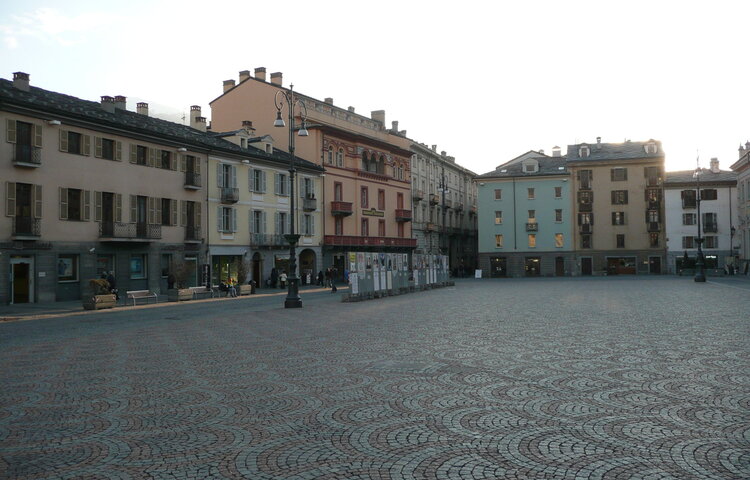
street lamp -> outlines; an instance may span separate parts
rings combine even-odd
[[[295,98],[292,84],[288,93],[281,90],[277,91],[274,100],[277,111],[274,127],[286,127],[282,114],[282,110],[286,101],[289,123],[289,142],[290,164],[289,170],[290,176],[290,232],[285,237],[290,246],[288,285],[288,293],[284,304],[285,308],[302,308],[302,303],[299,293],[299,278],[297,274],[296,251],[295,247],[301,235],[295,233],[295,211],[296,187],[295,146],[295,140],[294,133],[295,127],[294,108],[298,107],[302,121],[302,125],[298,132],[299,136],[304,137],[309,135],[306,126],[306,120],[307,112],[304,103],[300,100]]]
[[[696,194],[697,216],[698,235],[697,242],[697,256],[695,265],[696,269],[694,280],[696,282],[706,282],[702,246],[703,239],[701,235],[701,215],[700,206],[701,202],[700,185],[700,179],[701,171],[698,158],[696,161],[697,167],[693,176],[696,180]]]

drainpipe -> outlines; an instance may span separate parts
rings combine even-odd
[[[514,228],[514,251],[517,251],[517,233],[516,210],[516,181],[514,176],[513,181],[513,214],[514,220],[513,224]]]

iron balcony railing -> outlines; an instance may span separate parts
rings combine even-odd
[[[395,218],[397,222],[407,222],[412,220],[412,214],[410,210],[404,209],[396,209],[395,212]]]
[[[311,196],[307,196],[303,198],[303,210],[307,212],[315,211],[317,208],[317,200],[315,197]]]
[[[352,215],[353,211],[351,202],[335,201],[331,201],[331,214],[335,216],[347,216]]]
[[[289,245],[283,234],[278,234],[252,233],[250,236],[250,246],[261,247],[284,247]]]
[[[529,232],[537,232],[538,230],[538,224],[534,222],[530,222],[526,223],[526,231]]]
[[[388,237],[373,237],[351,236],[326,235],[323,242],[327,245],[344,246],[371,246],[380,247],[384,246],[403,247],[416,247],[416,239]]]
[[[202,237],[201,230],[201,226],[185,226],[185,241],[201,241]]]
[[[718,225],[714,223],[704,223],[703,226],[703,232],[706,233],[717,233],[718,231]]]
[[[438,195],[436,194],[429,194],[429,203],[432,205],[436,205],[438,204],[440,200]]]
[[[193,188],[200,188],[202,185],[202,181],[200,173],[190,172],[186,172],[184,186],[188,188],[192,187]]]
[[[648,222],[647,229],[648,232],[657,232],[661,231],[661,226],[659,222]]]
[[[99,237],[102,238],[142,240],[162,239],[161,229],[161,225],[157,224],[149,224],[140,222],[136,223],[112,222],[100,222],[99,227]]]
[[[12,236],[24,236],[37,237],[41,236],[41,224],[40,219],[26,216],[14,216]]]
[[[418,201],[423,199],[424,197],[424,192],[421,190],[416,189],[414,190],[413,191],[413,196],[412,194],[413,199]]]
[[[239,189],[231,187],[221,187],[221,203],[237,203],[239,199]]]
[[[35,147],[31,145],[26,145],[16,144],[14,153],[13,164],[20,166],[29,166],[36,167],[41,165],[41,148]]]

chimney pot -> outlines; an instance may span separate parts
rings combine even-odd
[[[204,118],[204,132],[205,130],[205,118],[201,116],[201,106],[197,105],[192,105],[190,108],[190,126],[195,129],[201,129],[198,118]]]
[[[355,113],[355,107],[351,106],[349,106],[348,109],[349,112],[354,113]]]
[[[148,103],[144,102],[140,102],[138,103],[137,104],[137,113],[143,115],[148,116]]]
[[[266,68],[264,67],[258,67],[254,69],[255,78],[258,80],[266,82]]]
[[[201,116],[197,116],[192,123],[191,126],[193,128],[203,132],[206,132],[207,129],[206,118]]]
[[[440,155],[443,157],[446,156],[447,151],[446,153],[446,151],[441,151]]]
[[[397,121],[392,121],[392,130],[394,133],[398,133],[398,126],[399,122]]]
[[[433,152],[437,152],[436,147],[437,149],[437,145],[431,145],[431,149]]]
[[[223,92],[225,93],[234,88],[235,84],[235,80],[231,79],[229,80],[224,80],[223,83]]]
[[[114,113],[115,109],[115,100],[113,97],[109,96],[101,96],[101,106],[103,110],[110,113]]]
[[[719,161],[717,157],[713,157],[710,161],[710,169],[712,173],[719,173],[720,171],[719,165]]]
[[[250,73],[249,70],[244,70],[239,72],[239,82],[242,83],[242,82],[250,77]]]
[[[333,98],[331,97],[327,97],[324,99],[324,103],[331,105],[333,105]]]
[[[284,85],[283,84],[283,73],[281,72],[275,72],[270,74],[271,83],[280,86]]]
[[[114,103],[115,109],[119,109],[124,110],[126,109],[126,97],[121,95],[115,96]]]
[[[378,110],[374,111],[371,111],[371,119],[375,121],[380,123],[383,127],[385,124],[385,110]]]
[[[13,86],[18,89],[28,92],[30,89],[30,74],[23,72],[14,72],[13,77]]]

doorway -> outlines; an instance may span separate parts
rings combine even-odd
[[[540,267],[541,261],[540,257],[525,257],[524,268],[525,276],[540,276],[541,272],[540,271]]]
[[[581,260],[581,275],[588,276],[592,275],[593,273],[593,265],[592,258],[590,257],[582,257]]]
[[[565,274],[564,257],[559,256],[555,258],[555,275],[558,276],[564,276]]]
[[[255,252],[252,257],[252,279],[255,283],[258,288],[265,286],[262,280],[262,261],[260,253]]]
[[[649,273],[652,274],[661,274],[661,257],[655,256],[657,257],[649,257]]]
[[[10,259],[11,275],[11,301],[13,304],[24,303],[33,303],[34,299],[33,292],[34,292],[33,257],[15,257]]]
[[[300,252],[299,259],[299,270],[300,284],[304,285],[313,283],[317,275],[316,269],[316,263],[315,252],[310,249],[305,249]]]

